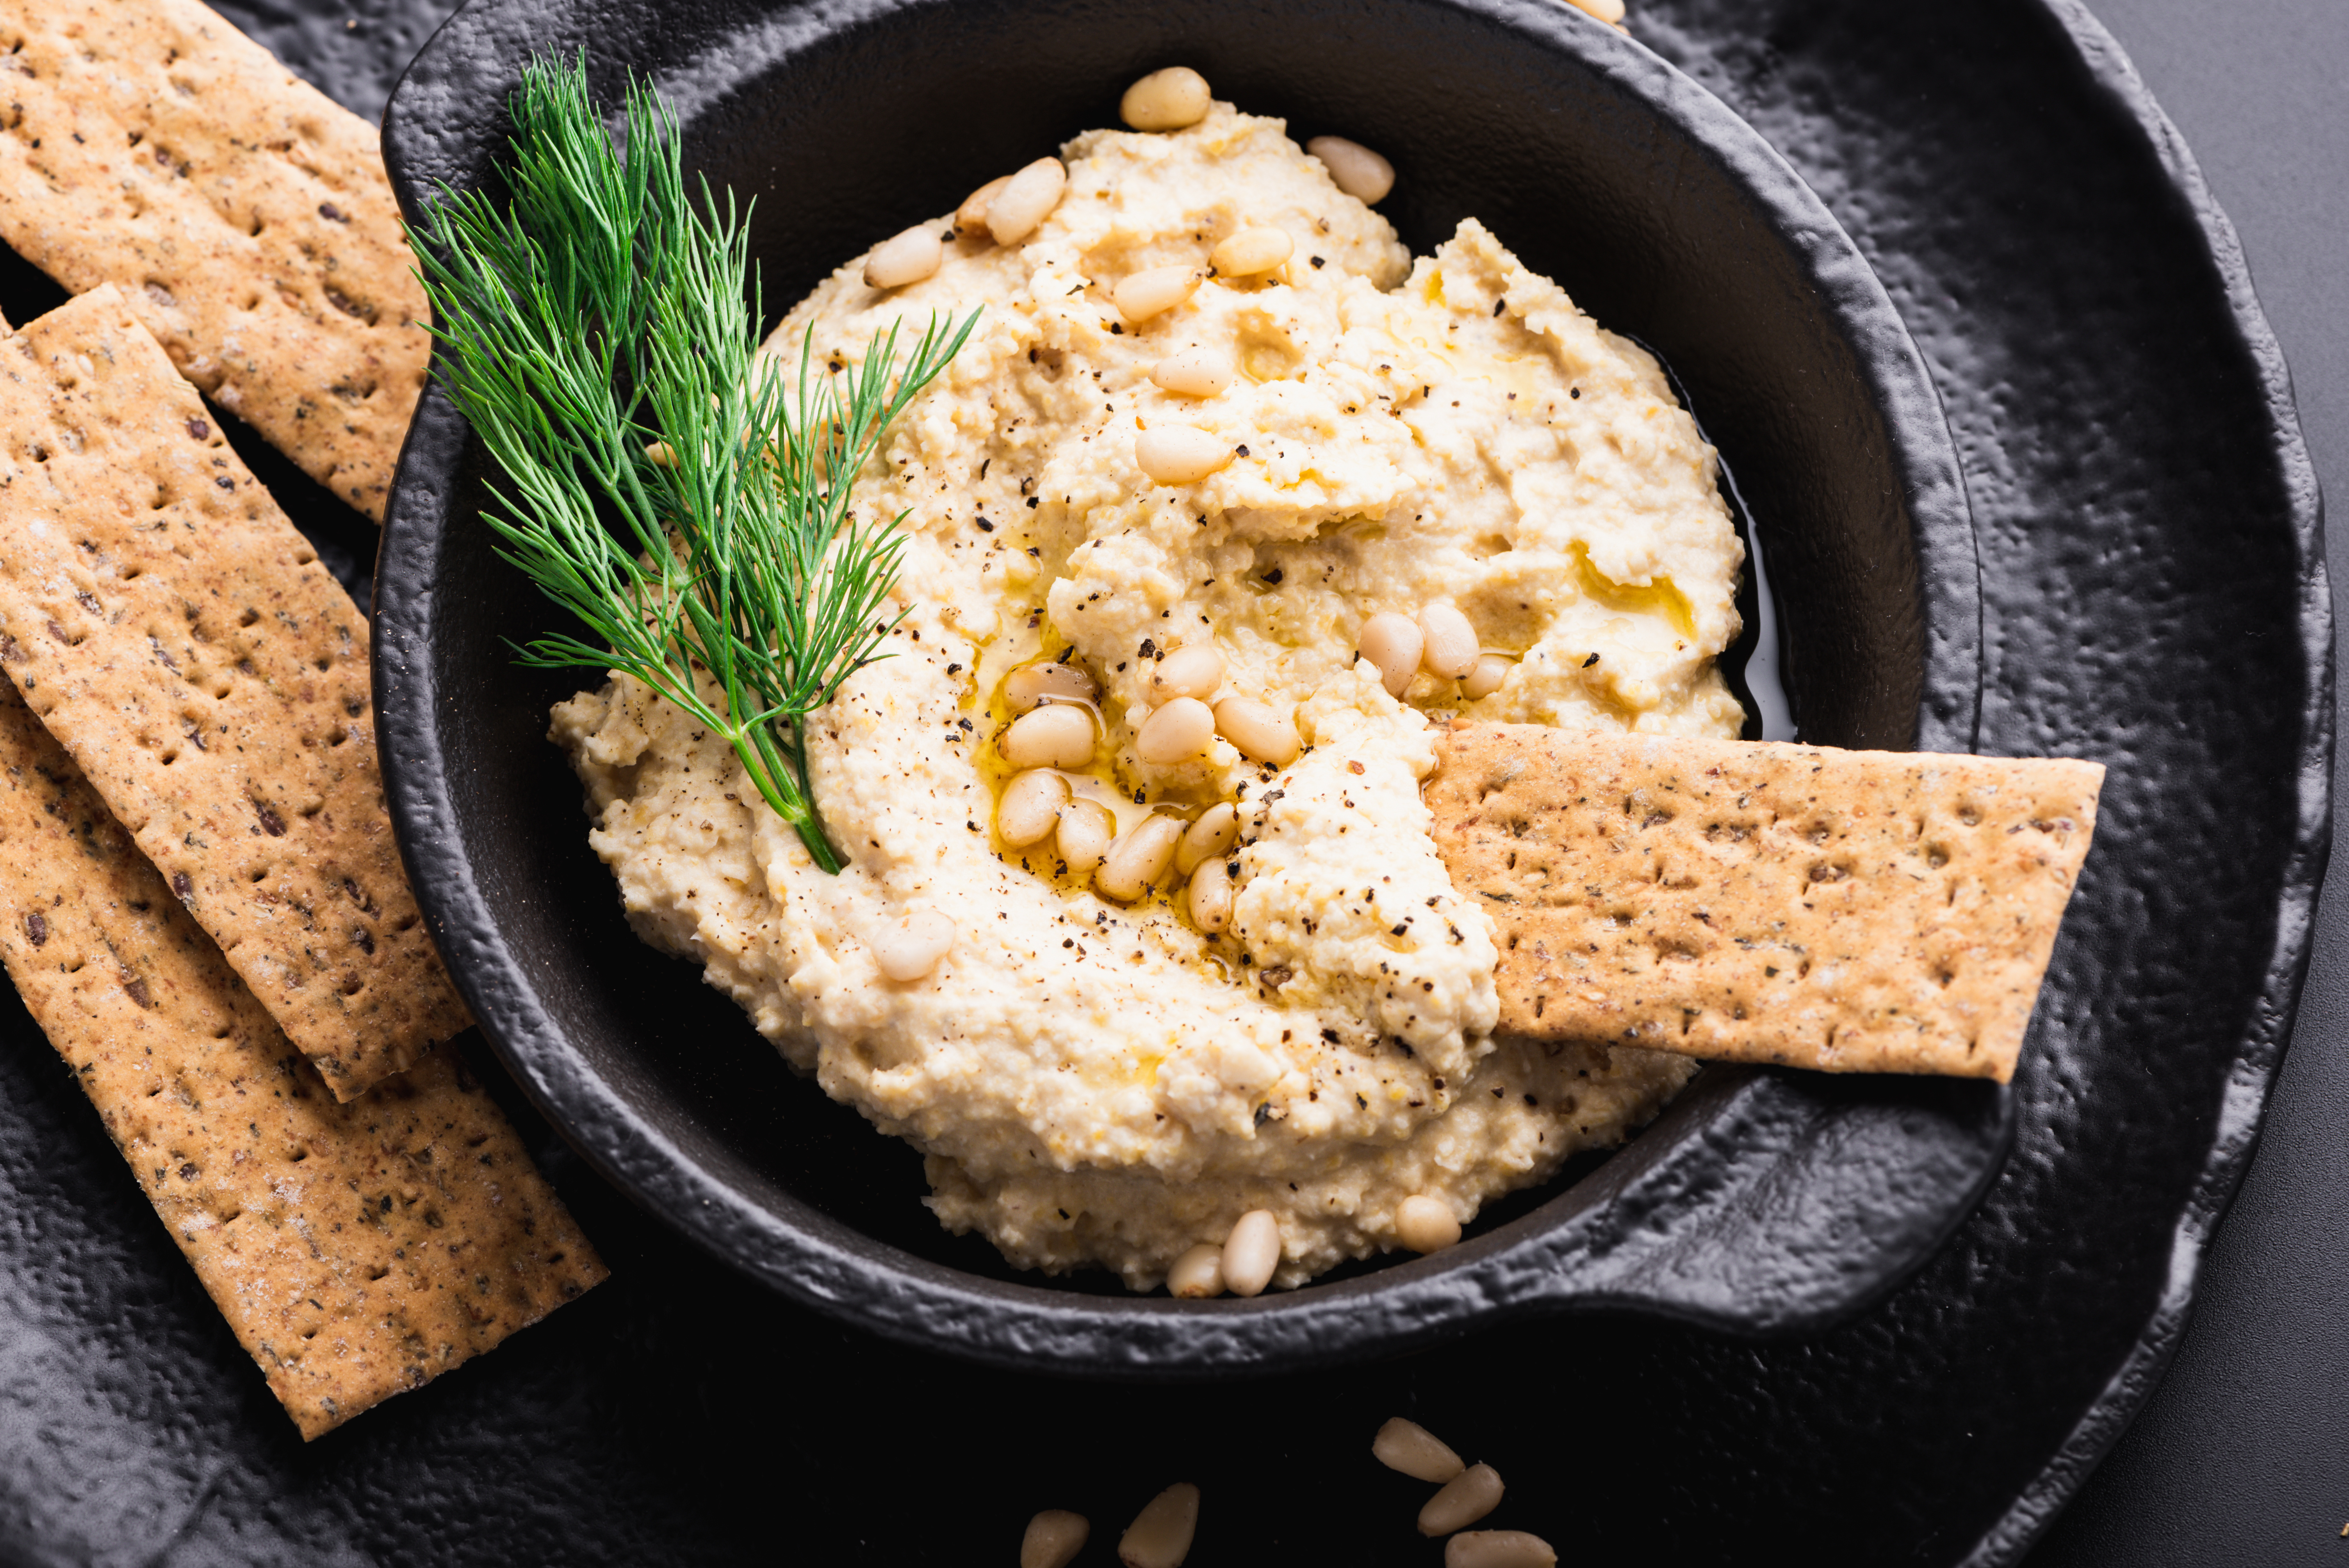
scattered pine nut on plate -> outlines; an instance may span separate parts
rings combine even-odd
[[[1046,1510],[1034,1514],[1026,1528],[1020,1547],[1019,1568],[1067,1568],[1084,1546],[1090,1535],[1090,1524],[1085,1516],[1065,1510]]]
[[[1423,1427],[1399,1416],[1385,1422],[1373,1439],[1372,1455],[1389,1468],[1424,1481],[1447,1483],[1462,1473],[1466,1466],[1455,1452]]]
[[[1423,1506],[1418,1517],[1418,1529],[1427,1536],[1440,1536],[1457,1531],[1485,1517],[1499,1505],[1505,1490],[1501,1479],[1491,1466],[1481,1463],[1466,1469],[1448,1481]]]
[[[1558,1559],[1556,1551],[1543,1538],[1519,1530],[1466,1532],[1453,1535],[1446,1542],[1443,1568],[1554,1568]]]
[[[1118,1555],[1124,1568],[1180,1568],[1189,1553],[1196,1529],[1200,1508],[1200,1489],[1192,1483],[1178,1483],[1164,1490],[1146,1504],[1121,1538]]]

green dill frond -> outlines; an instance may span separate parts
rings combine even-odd
[[[978,319],[934,320],[901,360],[896,325],[876,337],[856,368],[818,376],[808,341],[795,373],[758,349],[760,312],[745,211],[702,187],[688,199],[678,124],[649,85],[631,82],[617,144],[597,117],[581,59],[569,66],[533,61],[513,99],[510,204],[444,189],[413,233],[449,390],[504,475],[484,516],[502,555],[584,627],[532,640],[518,654],[532,667],[615,669],[639,680],[730,741],[758,790],[829,872],[843,863],[825,835],[808,779],[803,726],[877,650],[900,616],[884,616],[904,552],[903,519],[858,520],[851,487],[895,418],[958,352]]]

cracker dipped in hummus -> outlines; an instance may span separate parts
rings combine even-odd
[[[1259,1209],[1278,1222],[1280,1285],[1382,1249],[1440,1245],[1495,1196],[1545,1180],[1574,1150],[1617,1143],[1655,1115],[1696,1064],[1634,1048],[1498,1037],[1494,926],[1446,874],[1421,796],[1440,726],[1460,717],[1578,728],[1734,738],[1744,717],[1713,662],[1740,630],[1733,598],[1744,553],[1716,488],[1714,458],[1648,354],[1603,330],[1475,221],[1414,262],[1385,220],[1333,180],[1380,195],[1357,148],[1299,149],[1281,122],[1203,101],[1173,129],[1097,132],[843,267],[790,314],[770,348],[834,374],[892,323],[984,310],[960,356],[902,415],[854,490],[859,515],[905,518],[900,627],[809,728],[810,774],[845,870],[830,876],[750,787],[727,743],[632,680],[558,705],[552,729],[586,782],[597,850],[646,939],[699,963],[795,1067],[924,1153],[938,1219],[1048,1273],[1099,1264],[1143,1291]]]

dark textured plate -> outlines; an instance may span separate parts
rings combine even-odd
[[[2275,356],[2225,231],[2172,135],[2093,22],[2019,0],[1954,11],[1856,0],[1644,0],[1639,34],[1759,126],[1824,198],[1887,282],[1934,371],[1982,530],[1985,750],[2082,750],[2116,765],[2097,863],[2119,896],[2061,957],[2062,1026],[2018,1079],[2016,1150],[1982,1207],[1917,1277],[1839,1330],[1758,1348],[1683,1327],[1624,1320],[1513,1326],[1376,1367],[1251,1383],[1145,1389],[994,1374],[899,1350],[791,1306],[670,1236],[542,1138],[543,1159],[616,1265],[615,1280],[488,1357],[304,1449],[191,1278],[85,1103],[19,1012],[0,1026],[0,1563],[960,1563],[1009,1553],[1029,1511],[1071,1505],[1097,1522],[1086,1562],[1109,1563],[1117,1526],[1161,1483],[1185,1475],[1206,1491],[1197,1563],[1434,1562],[1410,1525],[1423,1490],[1375,1469],[1362,1449],[1378,1420],[1407,1411],[1499,1466],[1513,1490],[1492,1522],[1544,1531],[1578,1563],[1744,1563],[1778,1546],[1820,1562],[2012,1563],[2137,1406],[2182,1321],[2203,1239],[2238,1176],[2288,1019],[2323,844],[2327,662],[2314,500]],[[393,3],[260,13],[225,5],[298,67],[370,113],[402,58],[366,51],[417,14]],[[21,320],[29,294],[7,276],[0,306]],[[973,83],[974,116],[1006,86]]]
[[[777,313],[849,255],[1090,125],[1111,122],[1123,84],[1164,59],[1190,60],[1242,106],[1376,140],[1400,170],[1386,212],[1423,253],[1473,212],[1603,321],[1650,342],[1676,372],[1768,542],[1794,709],[1806,737],[1847,744],[1970,748],[1981,682],[1977,564],[1953,450],[1917,350],[1848,239],[1768,145],[1680,73],[1590,19],[1544,0],[1353,0],[1346,7],[1197,0],[1164,17],[1126,0],[1066,0],[1048,11],[991,0],[851,0],[821,12],[778,12],[763,0],[612,3],[588,12],[546,0],[473,0],[417,58],[386,114],[387,161],[412,219],[432,191],[492,183],[523,61],[586,49],[604,101],[636,70],[679,104],[689,165],[755,206],[750,245]],[[1816,1326],[1878,1295],[1942,1239],[1993,1175],[2009,1133],[2005,1094],[1992,1085],[1714,1070],[1621,1153],[1543,1204],[1506,1204],[1457,1249],[1250,1300],[1199,1304],[1128,1295],[1105,1275],[1053,1284],[945,1234],[906,1190],[912,1150],[870,1135],[788,1069],[693,970],[636,942],[575,817],[549,806],[576,793],[543,716],[580,677],[519,669],[510,655],[551,614],[491,548],[481,449],[436,391],[421,410],[400,468],[377,574],[376,694],[387,785],[414,884],[450,968],[502,1058],[597,1171],[714,1253],[805,1304],[901,1340],[1014,1367],[1171,1376],[1218,1368],[1281,1369],[1391,1353],[1504,1317],[1610,1306],[1758,1334]],[[971,124],[968,82],[1016,77],[1026,88]]]

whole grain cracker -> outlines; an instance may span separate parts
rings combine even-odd
[[[0,0],[0,238],[76,294],[114,282],[183,374],[339,497],[380,521],[393,469],[428,369],[427,309],[381,160],[378,130],[295,77],[264,49],[196,0]]]
[[[2075,880],[2089,847],[2104,768],[2092,762],[1854,751],[1697,738],[1575,733],[1530,725],[1460,725],[1439,738],[1439,766],[1426,790],[1437,842],[1458,889],[1479,903],[1497,925],[1502,1031],[1537,1037],[1628,1043],[1698,1057],[1845,1071],[1928,1072],[2009,1079]]]
[[[258,998],[343,1099],[400,1070],[470,1021],[433,949],[393,842],[374,746],[366,620],[212,424],[203,405],[111,287],[102,285],[0,342],[0,663]]]
[[[605,1270],[504,1119],[447,1047],[351,1103],[338,1104],[185,912],[69,758],[6,682],[0,682],[0,955],[22,998],[88,1095],[172,1236],[306,1439],[484,1351],[604,1278]]]

